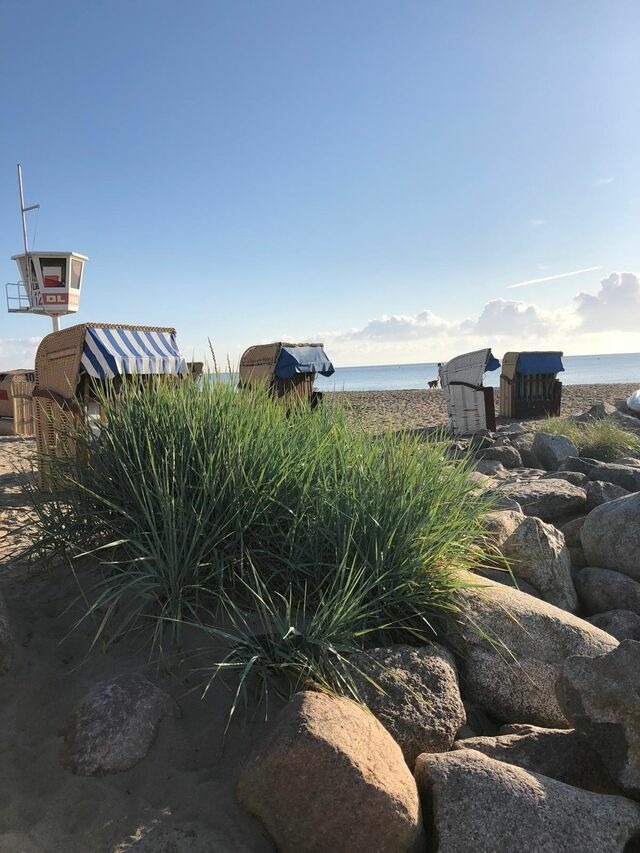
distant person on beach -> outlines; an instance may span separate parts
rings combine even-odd
[[[428,388],[431,389],[435,389],[438,387],[439,381],[439,376],[440,368],[442,367],[443,363],[439,363],[437,364],[438,372],[438,377],[435,379],[428,382]]]

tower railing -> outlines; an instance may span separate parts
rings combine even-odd
[[[21,282],[16,283],[6,283],[5,288],[8,313],[22,313],[29,312],[31,308],[30,302],[25,285]]]

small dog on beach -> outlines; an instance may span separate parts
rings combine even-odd
[[[428,381],[428,388],[430,389],[434,389],[438,387],[439,381],[438,379],[435,379],[431,381]]]

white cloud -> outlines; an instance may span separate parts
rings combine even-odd
[[[600,178],[595,180],[594,182],[594,186],[601,186],[608,185],[614,182],[614,177],[603,177],[605,178]]]
[[[413,316],[397,315],[387,316],[369,321],[362,329],[349,331],[340,336],[344,339],[355,340],[370,340],[401,341],[422,339],[430,335],[446,333],[453,325],[438,317],[430,311],[425,311]]]
[[[578,320],[578,331],[634,331],[640,334],[640,278],[632,273],[611,273],[608,277],[602,280],[599,291],[595,294],[580,292],[575,299],[574,310]]]
[[[478,335],[482,334],[502,336],[518,334],[539,335],[545,335],[553,330],[554,323],[552,317],[545,317],[544,313],[535,305],[522,302],[498,298],[487,303],[477,320],[463,322],[459,328],[466,333]]]
[[[30,337],[26,338],[17,338],[0,340],[0,371],[22,368],[33,368],[35,361],[35,353],[41,338],[37,337]]]
[[[546,220],[545,219],[541,219],[533,218],[528,221],[528,224],[534,227],[540,227],[546,224]]]
[[[573,353],[634,351],[638,349],[640,317],[640,277],[630,273],[613,273],[603,280],[596,294],[578,293],[570,303],[551,310],[544,310],[532,303],[498,298],[486,303],[477,317],[453,322],[426,310],[414,315],[392,315],[370,320],[363,327],[343,332],[327,332],[315,338],[325,342],[338,363],[347,364],[398,363],[404,361],[423,361],[447,359],[458,353],[485,346],[493,346],[497,352],[512,349],[558,349]]]

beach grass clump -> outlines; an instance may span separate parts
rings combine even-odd
[[[106,421],[97,440],[80,431],[76,438],[88,463],[51,461],[60,487],[47,501],[36,501],[40,550],[62,550],[70,560],[88,554],[101,566],[101,578],[87,607],[104,636],[117,637],[152,623],[155,642],[180,642],[185,624],[201,626],[226,649],[210,672],[239,671],[241,684],[254,675],[264,683],[275,680],[289,690],[310,682],[341,692],[348,691],[347,663],[350,652],[393,642],[420,642],[433,635],[439,621],[455,613],[460,571],[478,564],[486,500],[473,492],[467,461],[447,459],[448,442],[388,431],[375,437],[351,423],[339,406],[285,405],[260,388],[238,391],[230,382],[155,384],[152,389],[132,380],[101,401]]]
[[[536,426],[543,432],[562,435],[570,439],[576,446],[581,456],[590,458],[605,462],[611,462],[627,456],[640,456],[640,438],[630,432],[623,429],[613,421],[606,418],[585,422],[581,422],[558,417],[546,419]]]

